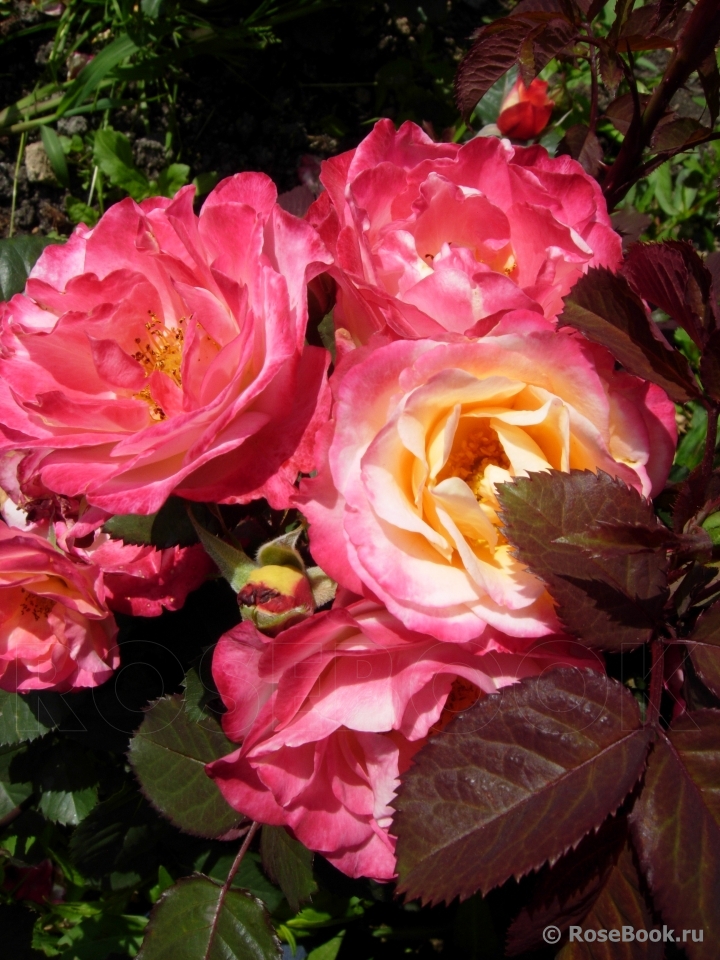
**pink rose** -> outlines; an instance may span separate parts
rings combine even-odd
[[[96,686],[106,681],[119,665],[119,652],[116,642],[117,626],[105,603],[101,572],[96,566],[66,557],[41,536],[33,532],[15,530],[0,523],[0,689],[22,692],[49,689],[60,691]]]
[[[153,617],[161,615],[164,610],[178,610],[182,608],[189,593],[201,586],[215,570],[215,565],[200,544],[187,547],[176,546],[161,550],[148,545],[132,545],[112,538],[100,529],[102,518],[92,533],[85,533],[86,525],[77,525],[81,536],[77,536],[76,526],[57,523],[53,526],[58,541],[68,553],[92,563],[101,570],[107,605],[113,611],[134,616]]]
[[[473,342],[400,341],[351,351],[331,379],[335,400],[332,422],[324,430],[328,456],[317,477],[303,482],[297,504],[310,521],[310,546],[316,562],[345,588],[378,597],[406,626],[452,642],[480,636],[488,623],[512,636],[540,636],[558,629],[553,607],[545,588],[514,556],[500,531],[496,485],[537,470],[599,469],[618,477],[648,496],[663,487],[674,455],[676,433],[673,405],[660,388],[615,369],[612,355],[572,332],[557,332],[538,313],[510,313],[489,336]]]
[[[527,140],[537,136],[546,126],[550,118],[555,102],[547,97],[548,83],[536,77],[527,88],[520,76],[503,100],[497,121],[497,125],[502,135],[511,138]]]
[[[482,336],[505,311],[522,308],[537,311],[552,319],[562,310],[562,298],[591,265],[615,268],[621,259],[621,240],[612,228],[599,185],[570,157],[550,158],[542,147],[522,148],[491,137],[478,137],[463,145],[432,142],[420,128],[408,121],[396,132],[390,120],[381,120],[357,149],[325,161],[321,178],[326,189],[307,214],[334,253],[336,265],[331,272],[338,284],[335,327],[347,329],[356,343],[366,343],[373,332],[388,328],[399,337],[434,337],[450,332]]]
[[[277,509],[286,506],[298,473],[314,469],[312,442],[318,424],[325,419],[325,350],[304,343],[307,312],[307,284],[330,260],[312,227],[278,208],[274,184],[263,174],[245,173],[224,180],[208,197],[198,217],[193,211],[193,187],[182,189],[172,201],[158,197],[136,205],[130,198],[112,207],[92,231],[81,225],[65,246],[48,246],[34,268],[25,291],[0,308],[0,428],[6,437],[2,450],[24,452],[17,476],[28,497],[41,496],[43,488],[72,497],[82,497],[111,513],[152,513],[174,492],[191,500],[242,503],[264,496]]]
[[[319,614],[269,640],[247,622],[231,630],[218,642],[213,659],[213,675],[228,710],[222,720],[228,738],[243,743],[239,749],[205,768],[231,805],[254,820],[288,827],[301,842],[322,854],[344,873],[389,881],[395,873],[394,838],[390,835],[394,798],[401,774],[429,735],[480,696],[559,664],[598,667],[597,659],[578,644],[561,637],[523,645],[492,630],[478,643],[444,644],[406,629],[388,611],[372,601],[363,600]]]

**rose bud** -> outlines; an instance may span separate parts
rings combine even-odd
[[[519,76],[517,80],[502,102],[500,113],[497,120],[497,126],[504,137],[520,140],[528,140],[538,135],[546,126],[550,118],[555,102],[547,97],[548,82],[535,78],[527,88]]]
[[[262,566],[252,572],[237,596],[243,619],[252,621],[260,629],[272,636],[284,628],[311,616],[316,608],[310,583],[304,573],[292,566],[273,565]]]

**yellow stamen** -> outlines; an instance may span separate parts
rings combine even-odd
[[[147,338],[145,344],[140,336],[134,340],[139,349],[132,356],[144,367],[146,378],[156,370],[169,376],[178,387],[182,387],[181,367],[184,336],[183,325],[185,318],[180,318],[176,327],[168,328],[151,312],[151,320],[145,323]],[[148,386],[133,395],[135,399],[141,400],[147,404],[150,409],[151,420],[158,421],[166,419],[165,412],[152,396]]]
[[[478,500],[482,499],[481,485],[486,467],[493,464],[509,470],[510,464],[496,433],[484,421],[480,420],[474,430],[465,432],[464,438],[456,441],[450,456],[441,473],[440,479],[455,476],[466,482]]]

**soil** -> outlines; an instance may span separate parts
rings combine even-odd
[[[422,7],[405,0],[383,3],[354,0],[286,24],[278,32],[279,42],[258,50],[241,50],[230,60],[205,55],[186,62],[179,76],[176,109],[161,99],[142,109],[139,104],[114,111],[109,122],[132,140],[136,164],[151,178],[167,163],[165,147],[168,130],[174,131],[172,160],[190,164],[190,178],[212,170],[222,177],[243,170],[260,170],[274,178],[280,191],[288,191],[304,182],[314,187],[320,159],[356,145],[379,116],[422,121],[428,130],[440,134],[458,120],[450,91],[457,63],[483,16],[498,11],[500,0],[426,0]],[[4,68],[0,74],[0,109],[30,92],[44,77],[52,28],[27,37],[12,39],[13,31],[49,20],[24,0],[12,0],[12,16],[1,23],[11,41],[4,44]],[[65,214],[66,191],[51,183],[30,182],[24,162],[17,178],[16,233],[69,233],[72,227]],[[0,236],[7,235],[19,137],[0,137]],[[100,114],[61,119],[57,132],[72,136],[100,123]],[[83,190],[71,165],[71,195],[83,198]],[[27,142],[39,139],[34,131]]]

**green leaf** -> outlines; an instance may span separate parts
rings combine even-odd
[[[125,544],[138,545],[150,545],[152,541],[152,531],[153,523],[157,516],[157,513],[145,515],[115,515],[105,522],[102,530],[107,533],[114,539],[121,539]]]
[[[0,690],[0,745],[34,740],[42,736],[59,725],[68,712],[68,708],[60,694],[44,693],[19,694]]]
[[[141,8],[143,13],[150,18],[156,18],[159,14],[162,6],[163,0],[141,0]]]
[[[498,486],[505,534],[524,564],[548,585],[549,592],[558,605],[558,615],[567,628],[591,647],[603,649],[623,649],[649,641],[661,617],[666,594],[666,551],[655,548],[638,548],[637,542],[626,543],[644,537],[648,543],[671,536],[656,518],[650,505],[635,490],[601,472],[572,470],[568,473],[554,471],[540,472]]]
[[[146,797],[155,807],[183,831],[202,837],[220,837],[235,827],[243,817],[227,803],[215,784],[205,773],[205,764],[226,755],[236,748],[224,735],[217,722],[207,716],[199,723],[192,722],[183,709],[183,698],[178,694],[157,701],[149,708],[141,727],[130,742],[129,759]]]
[[[156,513],[145,515],[115,515],[104,524],[103,530],[116,539],[120,539],[127,543],[139,545],[151,545],[158,549],[167,549],[174,546],[188,546],[198,542],[198,537],[187,513],[187,502],[177,496],[171,496]],[[195,505],[196,510],[201,505]]]
[[[53,946],[62,951],[59,955],[62,960],[106,960],[111,955],[135,956],[141,945],[148,922],[145,917],[137,915],[123,915],[99,914],[84,918],[77,924],[71,927],[65,935],[56,940]]]
[[[36,236],[24,236],[0,240],[0,300],[7,301],[15,294],[23,291],[28,277],[35,263],[46,246],[57,243],[57,240]]]
[[[683,942],[682,946],[690,960],[715,960],[720,939],[720,847],[720,711],[705,709],[684,714],[672,724],[667,734],[660,733],[649,760],[643,790],[630,815],[633,840],[655,904],[666,924],[680,930],[687,928],[704,931],[703,943]]]
[[[65,207],[70,221],[75,225],[83,223],[90,227],[94,226],[99,219],[99,211],[90,206],[83,201],[73,196],[67,196],[65,202]]]
[[[219,175],[215,172],[208,172],[197,175],[192,182],[196,189],[196,197],[202,197],[209,193],[217,184],[219,180]]]
[[[153,909],[144,943],[137,960],[280,960],[280,946],[265,908],[261,901],[248,894],[234,889],[226,891],[222,886],[204,877],[196,875],[182,880],[165,893]]]
[[[232,546],[206,530],[195,518],[191,511],[189,516],[200,540],[209,556],[216,564],[221,574],[228,582],[235,593],[239,592],[246,583],[252,572],[259,567],[244,552],[241,548]]]
[[[51,821],[66,825],[78,825],[96,805],[98,800],[98,780],[92,757],[76,742],[64,738],[58,743],[49,743],[40,761],[37,779],[40,794],[39,809]]]
[[[329,311],[319,323],[317,328],[320,339],[324,347],[328,350],[331,355],[333,363],[336,361],[336,348],[334,319],[332,311]]]
[[[25,753],[25,746],[0,746],[0,821],[9,815],[18,806],[29,797],[33,789],[31,783],[22,782],[22,778],[15,775],[12,769],[13,760]]]
[[[259,548],[256,558],[258,565],[263,566],[275,565],[280,566],[290,566],[302,573],[305,573],[305,565],[296,547],[297,542],[303,530],[301,525],[294,529],[264,544]]]
[[[103,79],[121,62],[134,54],[139,48],[128,35],[124,34],[115,39],[86,65],[72,84],[65,93],[56,111],[58,117],[62,116],[71,109],[80,105],[96,90]]]
[[[401,780],[393,826],[397,838],[399,892],[434,903],[486,892],[513,876],[518,878],[561,856],[616,810],[641,776],[652,731],[640,726],[639,707],[625,686],[593,670],[558,668],[485,697],[458,716],[416,755],[414,764]]]
[[[320,567],[315,566],[307,568],[306,575],[310,584],[316,608],[320,608],[334,599],[337,591],[337,583],[324,573]]]
[[[232,887],[246,890],[263,901],[272,914],[284,900],[283,892],[269,880],[261,868],[259,854],[247,851],[233,880]],[[226,880],[235,859],[235,853],[218,852],[216,843],[211,851],[195,860],[194,870],[222,883]]]
[[[172,198],[176,194],[179,189],[187,184],[190,170],[189,165],[178,163],[174,163],[161,171],[158,178],[157,186],[159,193],[163,196]]]
[[[72,861],[85,876],[99,878],[114,872],[132,873],[137,866],[145,870],[147,858],[152,855],[154,842],[152,830],[160,819],[137,790],[124,785],[122,789],[97,805],[93,810],[73,832],[69,848]]]
[[[93,152],[94,161],[111,183],[127,192],[134,200],[139,201],[151,195],[152,191],[147,177],[135,166],[130,141],[123,134],[111,129],[106,129],[95,132]]]
[[[263,866],[268,874],[280,887],[294,913],[299,911],[302,903],[308,901],[317,889],[312,870],[313,854],[303,844],[293,839],[283,827],[264,825],[261,834],[261,854]]]
[[[699,396],[699,390],[687,361],[680,352],[671,347],[650,319],[644,306],[625,278],[604,268],[592,268],[575,285],[572,290],[564,299],[565,307],[559,319],[559,327],[568,325],[577,328],[589,339],[606,347],[629,372],[659,385],[677,402],[682,403]]]
[[[50,127],[46,125],[40,127],[42,142],[56,178],[62,186],[69,188],[69,173],[66,159],[62,144],[56,131]]]
[[[192,666],[186,674],[183,682],[184,690],[183,702],[185,711],[191,721],[199,722],[208,714],[207,705],[219,696],[213,680],[211,670],[211,655],[202,657],[198,666]]]
[[[331,940],[312,950],[308,955],[307,960],[336,960],[344,939],[345,931],[343,931]]]

